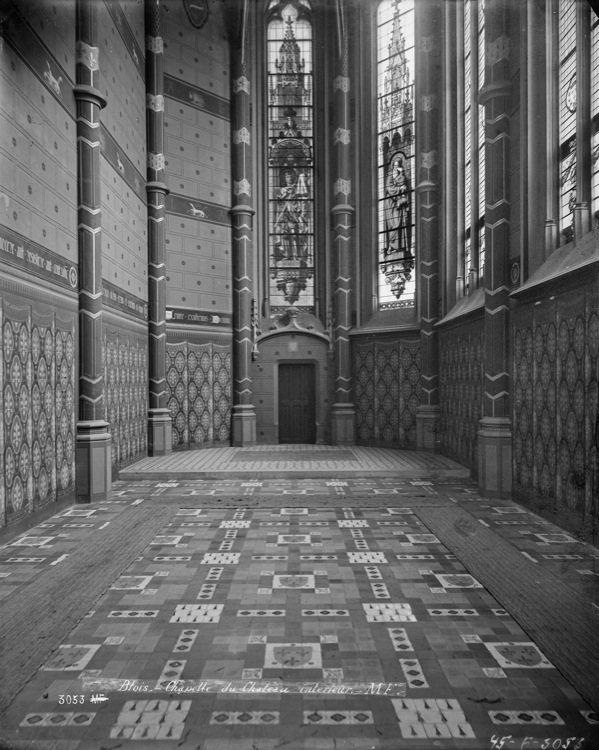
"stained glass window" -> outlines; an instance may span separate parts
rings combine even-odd
[[[464,223],[465,233],[463,250],[464,256],[464,287],[467,292],[469,288],[469,274],[472,258],[472,194],[473,190],[472,169],[472,149],[473,131],[472,122],[473,90],[472,83],[473,71],[472,48],[472,13],[473,5],[472,0],[467,0],[464,4],[464,30],[463,34],[464,62],[464,206]]]
[[[486,201],[485,174],[485,149],[486,145],[485,134],[485,107],[478,105],[478,116],[477,120],[478,136],[477,142],[478,154],[478,178],[479,200],[477,222],[478,248],[478,264],[477,273],[480,285],[482,285],[484,275],[485,255],[485,205]],[[484,85],[485,69],[485,0],[481,0],[477,6],[478,20],[478,90],[480,91]]]
[[[559,196],[560,230],[564,239],[569,242],[573,237],[573,213],[576,200],[576,2],[572,0],[560,0],[559,7],[559,157],[560,187]]]
[[[286,0],[270,3],[268,15],[267,50],[268,92],[268,174],[269,277],[271,313],[283,312],[291,306],[310,312],[314,312],[314,150],[313,57],[312,28],[309,3],[304,0]]]
[[[379,273],[378,281],[379,309],[414,306],[415,283],[413,278],[415,245],[414,192],[415,171],[414,108],[414,0],[383,0],[378,7],[377,20],[377,92],[378,138],[377,142],[378,160],[378,261]]]
[[[595,228],[599,223],[599,17],[592,13],[591,50],[591,116],[592,120],[591,133],[592,183],[591,191],[592,199],[592,213],[595,219],[594,224]]]
[[[473,277],[476,285],[481,284],[484,271],[485,215],[485,108],[478,104],[478,94],[484,84],[485,49],[484,32],[484,3],[479,0],[465,0],[463,21],[464,77],[464,115],[463,119],[464,159],[464,231],[463,250],[464,290],[468,293]]]

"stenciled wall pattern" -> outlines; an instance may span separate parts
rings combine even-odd
[[[376,445],[412,449],[416,448],[416,414],[420,401],[421,348],[419,339],[396,339],[378,340],[370,339],[354,341],[354,377],[357,443],[361,445]]]
[[[105,392],[105,417],[110,426],[112,455],[111,460],[113,472],[132,462],[145,456],[147,447],[148,370],[147,337],[142,334],[118,330],[109,324],[104,327],[102,347],[103,353]]]
[[[599,295],[597,289],[588,288],[577,291],[576,295],[563,295],[551,300],[522,306],[514,315],[513,345],[514,358],[513,371],[514,396],[513,407],[514,443],[513,460],[514,493],[517,498],[554,522],[577,533],[586,540],[596,542],[598,537],[599,513],[598,442],[599,436],[598,390],[599,374]]]
[[[475,321],[447,330],[441,331],[439,337],[439,356],[440,432],[441,449],[444,454],[467,466],[473,471],[477,472],[479,420],[482,416],[482,401],[484,374],[482,321]]]
[[[210,342],[200,343],[183,341],[167,343],[167,361],[168,405],[172,418],[172,434],[173,448],[180,449],[195,447],[214,447],[228,445],[230,437],[231,397],[231,355],[230,346]]]
[[[30,307],[14,307],[5,301],[0,307],[0,347],[2,351],[0,420],[0,526],[13,522],[72,489],[74,484],[75,458],[75,320],[56,313],[43,314]]]

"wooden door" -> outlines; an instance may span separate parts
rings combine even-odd
[[[314,444],[316,440],[315,405],[315,364],[297,363],[299,364],[283,364],[279,366],[279,443],[296,444]]]

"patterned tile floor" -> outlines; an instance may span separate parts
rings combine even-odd
[[[119,748],[186,748],[200,750],[349,750],[531,748],[599,748],[599,706],[588,705],[512,617],[419,520],[410,503],[454,502],[521,552],[599,605],[599,553],[513,503],[481,500],[469,479],[340,478],[334,479],[294,479],[116,482],[112,502],[70,507],[14,539],[5,535],[0,550],[0,596],[5,602],[92,537],[118,526],[119,516],[134,503],[179,504],[176,515],[110,587],[0,717],[0,748],[37,748],[57,750],[115,750]],[[214,508],[219,499],[245,497],[237,506]]]

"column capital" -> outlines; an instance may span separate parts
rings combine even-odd
[[[88,101],[98,106],[102,109],[106,107],[107,103],[107,99],[102,94],[99,90],[91,86],[83,84],[76,84],[73,88],[73,90],[76,100],[81,101]]]
[[[146,190],[148,193],[153,192],[159,192],[165,194],[163,195],[168,195],[171,191],[166,184],[158,181],[150,181],[146,183]]]
[[[351,213],[351,214],[355,213],[355,209],[352,205],[345,203],[340,203],[333,206],[330,210],[333,215],[344,213]]]
[[[512,89],[512,82],[505,80],[500,80],[485,85],[479,90],[478,101],[480,105],[484,106],[494,98],[506,97],[511,95]]]
[[[235,216],[242,214],[255,215],[256,211],[251,205],[245,204],[237,204],[229,209],[230,215]]]

